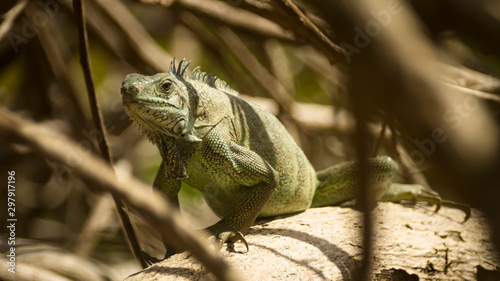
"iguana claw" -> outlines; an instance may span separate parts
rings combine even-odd
[[[218,249],[220,250],[225,242],[230,245],[231,245],[237,242],[241,242],[245,245],[247,253],[249,249],[249,248],[248,244],[242,233],[238,231],[239,232],[224,232],[218,235],[219,236],[214,236],[218,241]]]
[[[213,243],[216,244],[218,250],[220,250],[224,243],[231,245],[237,242],[241,242],[245,245],[247,253],[249,251],[249,247],[247,242],[242,232],[234,229],[235,228],[222,221],[221,221],[205,229],[211,234],[210,239],[214,239]]]
[[[442,205],[447,207],[459,209],[465,213],[465,217],[462,223],[466,222],[470,217],[471,215],[471,209],[469,205],[458,203],[451,201],[446,200],[442,200]]]
[[[420,185],[396,184],[391,184],[388,190],[380,200],[390,202],[398,202],[404,200],[410,200],[415,204],[419,201],[424,201],[436,205],[434,213],[436,213],[440,210],[441,206],[444,206],[459,209],[465,213],[465,217],[463,222],[467,221],[471,215],[471,210],[469,206],[464,204],[457,203],[450,201],[441,199],[440,195],[436,192],[426,189]]]

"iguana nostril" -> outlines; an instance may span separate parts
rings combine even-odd
[[[132,90],[131,88],[130,93],[134,95],[135,96],[137,96],[139,93],[141,89],[137,86],[133,85]]]
[[[137,95],[139,93],[139,89],[134,85],[130,85],[130,84],[128,85],[123,85],[121,89],[122,98],[123,100],[134,99]]]
[[[143,87],[143,83],[142,76],[134,73],[135,74],[129,74],[124,78],[121,89],[122,98],[125,99],[130,98],[134,98],[139,94]]]

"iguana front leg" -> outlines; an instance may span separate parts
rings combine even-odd
[[[162,161],[154,181],[153,187],[159,190],[164,194],[165,194],[169,201],[173,204],[179,209],[179,205],[178,194],[180,190],[181,186],[181,180],[168,178],[166,172],[169,168],[165,162],[166,161]]]
[[[253,224],[263,207],[270,197],[279,183],[279,176],[277,171],[264,159],[259,155],[251,150],[225,138],[223,134],[214,129],[203,139],[202,146],[203,161],[208,165],[214,165],[222,168],[221,170],[229,175],[233,179],[234,184],[248,187],[249,191],[232,209],[223,219],[207,229],[219,243],[221,245],[226,242],[233,243],[237,241],[241,241],[248,247],[243,235]],[[223,185],[219,188],[225,188]]]
[[[169,178],[169,172],[171,171],[165,161],[162,161],[154,181],[153,187],[162,191],[166,196],[171,203],[179,209],[179,205],[178,194],[180,190],[181,186],[181,181],[178,179],[173,179]],[[162,234],[161,235],[163,244],[166,250],[165,255],[163,259],[166,259],[171,256],[177,252],[170,241]],[[159,262],[160,260],[154,257],[143,251],[142,255],[145,261],[150,265]]]

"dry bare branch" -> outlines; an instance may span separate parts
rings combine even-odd
[[[499,128],[488,113],[476,99],[445,86],[438,80],[441,76],[437,51],[430,41],[421,30],[417,19],[405,2],[397,2],[397,16],[393,15],[390,21],[377,36],[369,37],[366,46],[358,47],[359,52],[353,53],[349,76],[350,94],[354,98],[362,101],[363,111],[373,113],[380,107],[398,122],[398,129],[411,139],[432,144],[432,151],[422,156],[436,163],[445,183],[435,187],[451,187],[470,203],[480,207],[487,213],[494,224],[496,244],[500,246],[500,205],[490,198],[500,198],[500,191],[497,187],[500,182],[500,176],[497,171],[500,166]],[[326,15],[330,25],[338,36],[337,42],[344,42],[354,46],[353,42],[356,30],[362,30],[369,24],[375,24],[371,11],[387,11],[391,1],[358,0],[354,1],[315,1],[315,6]],[[474,107],[473,113],[461,116],[459,127],[448,121],[447,115],[465,102],[470,102]],[[448,138],[444,141],[435,142],[436,132]]]
[[[202,17],[209,18],[216,22],[235,28],[249,31],[262,36],[274,38],[281,40],[290,42],[295,41],[292,33],[288,32],[272,21],[266,19],[247,11],[236,8],[227,4],[222,1],[204,0],[206,1],[190,0],[164,1],[160,0],[136,0],[143,3],[160,5],[166,8],[174,8],[178,10],[185,10]],[[176,5],[171,5],[173,1]]]
[[[82,4],[81,0],[73,0],[73,7],[76,18],[76,24],[78,32],[79,41],[80,61],[84,76],[94,128],[101,134],[95,136],[95,140],[99,149],[101,158],[111,165],[113,164],[107,141],[107,135],[95,88],[90,56],[89,51],[89,45],[87,33],[86,16],[83,4]],[[131,248],[134,255],[144,269],[147,265],[141,254],[141,250],[134,230],[129,217],[125,210],[125,207],[121,199],[113,195],[116,207]]]
[[[324,35],[324,31],[320,30],[307,16],[290,1],[280,2],[282,1],[268,1],[244,0],[240,2],[239,7],[253,12],[280,25],[285,29],[293,31],[297,37],[309,43],[323,53],[327,57],[331,64],[345,61],[344,51],[329,38]]]
[[[0,40],[1,42],[11,29],[16,19],[22,12],[25,8],[28,2],[27,0],[21,0],[16,4],[6,13],[2,16],[3,20],[0,26]]]
[[[255,76],[257,81],[259,81],[263,87],[267,90],[268,94],[274,98],[286,113],[290,113],[292,109],[290,107],[293,103],[291,96],[283,85],[261,64],[238,37],[236,34],[226,27],[222,27],[216,32],[226,45],[232,52],[248,70],[248,72]]]
[[[129,10],[121,1],[113,0],[94,0],[95,4],[106,13],[106,16],[114,22],[119,27],[121,32],[125,35],[126,39],[138,54],[148,65],[152,71],[163,72],[168,72],[168,64],[173,57],[165,51],[162,47],[160,47],[143,26],[134,16]]]
[[[240,280],[230,267],[218,256],[207,249],[198,233],[186,226],[175,209],[165,200],[159,191],[153,190],[134,178],[117,180],[111,167],[88,151],[78,145],[64,136],[21,118],[15,113],[4,108],[0,108],[0,134],[7,135],[18,139],[29,146],[35,151],[53,163],[58,163],[72,168],[74,172],[89,184],[92,190],[110,192],[144,215],[145,219],[152,225],[156,226],[170,241],[176,241],[174,246],[180,251],[189,251],[206,266],[206,268],[221,280]]]

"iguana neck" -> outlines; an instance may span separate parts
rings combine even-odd
[[[190,133],[201,140],[210,130],[216,126],[225,118],[229,118],[233,115],[230,107],[227,106],[227,94],[222,91],[212,88],[198,81],[188,80],[188,83],[193,83],[200,90],[196,91],[197,101],[194,112],[195,119],[194,125]]]

